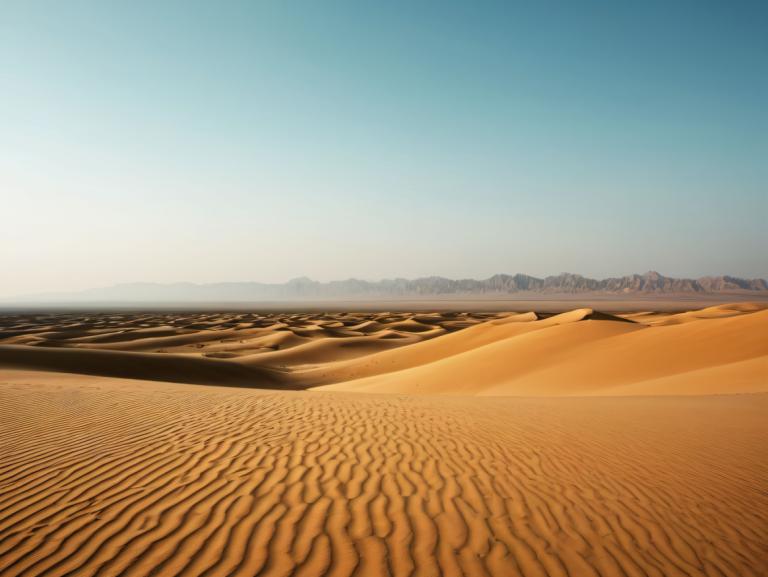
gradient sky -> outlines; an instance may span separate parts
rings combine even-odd
[[[599,277],[655,270],[671,276],[729,275],[768,277],[768,4],[764,2],[603,2],[143,1],[0,1],[0,244],[1,296],[92,287],[132,281],[282,281],[302,274],[318,279],[414,276],[486,277],[498,272],[544,275],[568,271]]]

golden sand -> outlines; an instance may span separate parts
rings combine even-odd
[[[768,347],[768,310],[740,305],[677,315],[649,313],[614,317],[583,309],[557,316],[364,313],[356,315],[72,315],[4,317],[0,343],[0,576],[178,575],[201,576],[305,575],[682,576],[762,576],[768,574]],[[231,386],[196,386],[218,381]]]

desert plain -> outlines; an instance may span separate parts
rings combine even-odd
[[[266,312],[134,311],[6,312],[0,316],[0,576],[354,576],[711,576],[768,576],[768,308],[765,303],[735,303],[688,310],[466,312],[456,311]]]

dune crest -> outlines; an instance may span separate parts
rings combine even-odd
[[[637,312],[615,315],[585,307],[561,313],[412,313],[392,312],[358,313],[234,313],[49,315],[5,317],[0,332],[0,367],[187,383],[277,389],[317,389],[360,392],[511,396],[717,394],[768,391],[765,361],[768,356],[768,309],[761,303],[735,303],[680,313]]]
[[[500,321],[491,321],[473,329],[452,335],[454,342],[444,348],[442,339],[345,363],[334,374],[335,382],[319,389],[385,393],[539,396],[613,394],[717,394],[767,391],[768,375],[764,369],[768,353],[768,310],[758,306],[706,308],[700,316],[688,315],[686,322],[659,323],[658,316],[629,315],[625,318],[582,309],[519,325],[505,334],[495,330]],[[342,378],[355,374],[358,378]]]

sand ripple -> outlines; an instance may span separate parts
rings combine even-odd
[[[0,572],[1,576],[180,575],[190,576],[319,575],[670,576],[760,576],[768,574],[768,456],[765,449],[768,396],[596,399],[494,399],[265,391],[86,379],[76,384],[3,384],[0,392]]]

